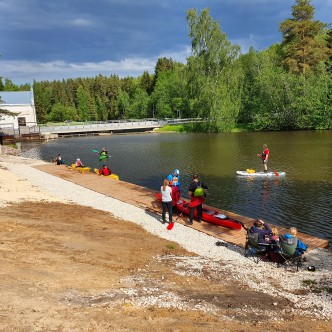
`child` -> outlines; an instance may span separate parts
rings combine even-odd
[[[296,253],[299,255],[303,254],[307,249],[307,247],[303,242],[298,239],[298,245],[297,243]],[[288,238],[295,238],[297,234],[297,228],[295,227],[291,227],[290,230],[290,234],[287,234],[287,233],[283,236],[287,239]]]
[[[277,227],[274,226],[271,228],[272,234],[270,238],[271,239],[271,243],[276,244],[280,243],[279,242],[279,233]]]

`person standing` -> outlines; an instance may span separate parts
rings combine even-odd
[[[188,189],[188,193],[190,197],[189,212],[190,210],[189,217],[190,219],[189,224],[192,225],[193,223],[194,213],[197,208],[198,214],[198,220],[196,220],[200,223],[202,219],[202,205],[205,199],[205,192],[208,188],[204,183],[200,181],[198,176],[197,174],[193,174],[192,179],[193,177],[193,180]]]
[[[264,168],[264,172],[266,173],[268,169],[267,165],[269,157],[269,150],[267,144],[263,144],[262,152],[263,153],[259,154],[256,155],[262,158]]]
[[[166,179],[164,179],[163,184],[161,187],[162,203],[162,223],[164,224],[166,221],[166,211],[168,211],[169,219],[169,223],[173,222],[172,221],[172,189],[169,185],[169,181]]]
[[[178,169],[175,169],[172,173],[168,175],[166,179],[173,184],[171,185],[173,186],[177,186],[180,192],[180,173]]]

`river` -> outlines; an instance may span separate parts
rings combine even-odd
[[[22,143],[23,156],[42,159],[48,161],[60,152],[67,164],[74,163],[77,156],[89,167],[100,167],[103,163],[98,161],[98,154],[92,151],[105,147],[111,155],[107,162],[113,172],[119,175],[122,180],[156,190],[159,190],[163,180],[173,169],[180,169],[182,193],[185,197],[193,173],[198,173],[202,181],[209,187],[207,199],[207,204],[250,217],[263,219],[270,223],[286,227],[296,226],[300,231],[327,239],[331,242],[332,238],[331,222],[332,218],[332,131],[298,131],[296,132],[277,132],[205,134],[154,133],[150,134],[134,134],[67,138],[41,143]],[[286,177],[270,178],[243,178],[236,175],[235,171],[250,168],[262,170],[262,162],[257,156],[265,142],[270,149],[269,170],[286,171]]]

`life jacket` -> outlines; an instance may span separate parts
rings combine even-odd
[[[105,176],[111,175],[111,170],[110,169],[106,167],[107,168],[103,168],[100,172],[100,174],[103,174]]]
[[[261,155],[263,160],[265,160],[267,155],[268,153],[269,155],[269,150],[266,148],[262,150],[262,154]]]

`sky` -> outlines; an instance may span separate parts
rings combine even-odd
[[[281,35],[279,31],[279,23],[291,17],[291,8],[296,0],[55,0],[0,0],[0,77],[7,78],[19,85],[36,81],[50,81],[81,77],[94,77],[100,74],[105,76],[116,75],[123,77],[129,76],[136,77],[146,71],[153,74],[158,58],[166,57],[184,63],[191,52],[191,43],[186,17],[188,9],[194,8],[199,12],[205,8],[209,8],[211,17],[220,24],[221,30],[226,33],[229,41],[240,46],[242,53],[246,53],[251,46],[258,51],[265,49],[275,43],[281,42]],[[312,0],[311,4],[315,7],[315,19],[329,24],[332,20],[332,0]]]

